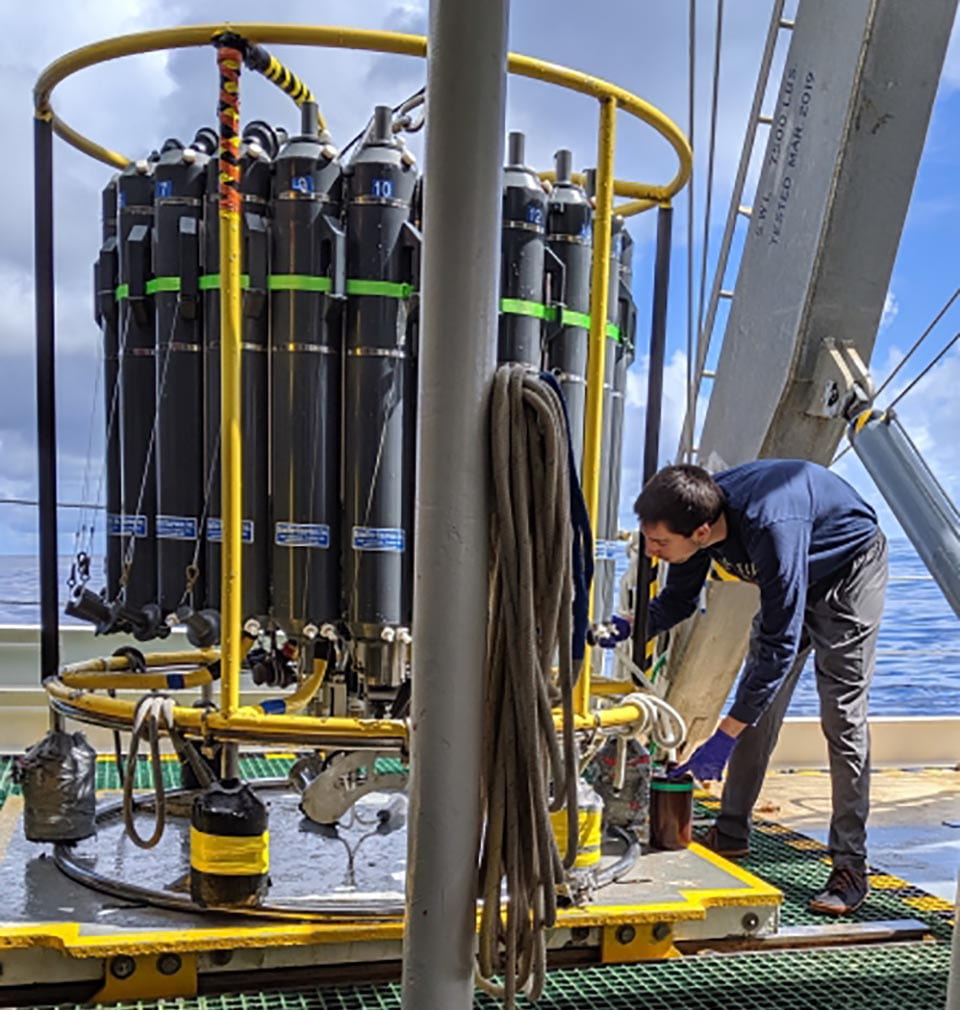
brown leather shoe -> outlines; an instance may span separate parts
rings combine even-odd
[[[866,872],[855,868],[842,866],[833,869],[827,881],[825,888],[814,897],[810,903],[810,909],[820,913],[839,916],[854,912],[862,905],[869,892],[869,882]]]
[[[716,825],[712,825],[699,840],[700,844],[726,859],[739,859],[749,855],[749,843],[731,837],[719,831]]]

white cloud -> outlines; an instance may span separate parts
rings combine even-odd
[[[955,89],[960,88],[960,17],[958,17],[954,24],[948,46],[941,85],[945,89]]]
[[[960,398],[955,394],[960,385],[960,351],[954,349],[923,379],[909,392],[895,409],[899,421],[942,486],[955,503],[960,503],[960,442],[951,435],[960,429]],[[836,466],[837,472],[852,483],[879,511],[882,525],[900,535],[902,531],[883,499],[882,495],[854,453],[850,450]],[[891,402],[913,378],[908,375],[886,392],[880,405]],[[891,360],[896,360],[899,352],[891,353]]]
[[[882,330],[891,324],[896,317],[899,311],[899,306],[896,298],[892,290],[888,290],[884,302],[879,327]]]
[[[629,527],[633,522],[632,505],[642,484],[649,358],[645,356],[638,360],[628,373],[625,414],[620,509],[621,526]],[[687,359],[684,352],[676,350],[665,365],[664,372],[659,461],[662,466],[675,460],[685,416],[687,399],[686,382]],[[702,422],[708,397],[702,392],[698,401],[697,419]]]

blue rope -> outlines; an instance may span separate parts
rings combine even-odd
[[[566,431],[570,493],[570,518],[573,534],[572,561],[574,592],[572,609],[573,623],[572,657],[576,669],[583,662],[586,649],[586,638],[589,616],[589,594],[594,572],[593,540],[587,509],[578,475],[573,450],[569,419],[565,400],[561,387],[552,372],[540,372],[540,378],[552,388],[562,407]]]

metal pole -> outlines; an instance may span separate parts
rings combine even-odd
[[[958,876],[958,883],[953,935],[952,939],[951,958],[948,979],[946,1010],[960,1010],[960,876]]]
[[[652,318],[649,356],[643,476],[644,485],[658,470],[666,337],[667,308],[670,266],[672,211],[671,206],[661,206],[658,213]],[[648,616],[652,570],[649,557],[641,550],[638,567],[633,644],[633,662],[645,669]]]
[[[52,120],[49,114],[38,114],[34,119],[35,282],[37,426],[39,531],[39,564],[41,607],[41,648],[40,679],[55,674],[59,665],[58,619],[58,577],[55,368],[54,348],[55,336],[54,301],[53,192]]]
[[[425,193],[418,424],[419,437],[415,527],[413,684],[411,716],[411,793],[402,996],[404,1010],[468,1010],[472,1006],[480,807],[483,679],[488,598],[488,394],[496,363],[503,139],[505,108],[508,0],[464,4],[456,0],[431,0],[428,53],[426,161],[430,174]]]
[[[228,718],[239,709],[239,682],[242,657],[242,484],[241,385],[242,293],[240,275],[241,241],[240,219],[241,207],[239,153],[239,83],[243,54],[231,45],[232,37],[226,36],[218,46],[217,56],[220,73],[219,222],[220,248],[221,377],[222,541],[221,607],[222,615],[221,709]],[[232,771],[236,761],[236,748],[227,747],[227,761]]]
[[[603,408],[603,387],[605,362],[607,312],[613,206],[615,130],[617,104],[615,99],[605,98],[600,101],[600,112],[592,256],[589,340],[582,481],[585,501],[595,542],[600,528],[599,506]],[[590,664],[585,663],[575,687],[574,705],[576,713],[584,716],[589,710],[590,688]],[[590,615],[595,618],[596,579],[590,588]]]

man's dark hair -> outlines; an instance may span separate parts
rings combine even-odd
[[[665,523],[672,532],[688,537],[704,523],[714,523],[721,515],[724,503],[723,492],[707,471],[698,466],[687,464],[666,466],[655,474],[643,488],[634,505],[635,512],[642,522]]]

